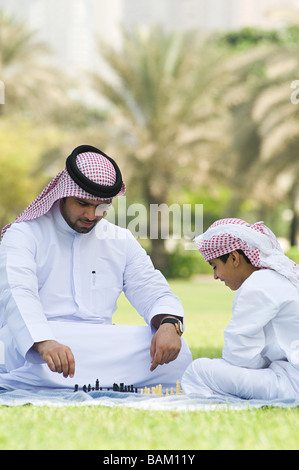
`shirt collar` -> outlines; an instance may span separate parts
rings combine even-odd
[[[61,213],[60,208],[60,199],[53,204],[53,205],[51,209],[51,213],[53,217],[54,223],[56,225],[57,229],[63,232],[72,234],[76,234],[77,232],[68,225]]]

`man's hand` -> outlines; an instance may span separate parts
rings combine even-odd
[[[181,347],[181,338],[177,333],[175,327],[171,324],[168,323],[161,325],[155,334],[152,339],[150,353],[151,351],[151,371],[155,370],[158,365],[166,364],[176,359],[180,351]]]
[[[56,341],[52,340],[48,340],[44,341],[38,342],[33,345],[33,349],[37,351],[40,355],[42,359],[46,362],[51,371],[55,372],[62,373],[64,377],[73,377],[75,372],[75,362],[73,354],[69,347],[61,344]]]

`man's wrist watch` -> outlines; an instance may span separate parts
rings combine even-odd
[[[165,318],[162,320],[160,325],[167,323],[170,323],[174,325],[179,336],[180,336],[183,334],[184,330],[182,322],[178,319],[174,318],[167,317],[169,318]]]

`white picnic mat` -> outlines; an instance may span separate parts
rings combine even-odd
[[[299,406],[299,397],[294,399],[262,401],[260,400],[244,400],[236,398],[218,397],[203,398],[195,394],[190,395],[178,394],[163,396],[150,394],[146,395],[139,393],[116,392],[110,391],[98,391],[84,392],[81,390],[74,392],[69,389],[29,390],[24,390],[17,389],[13,390],[0,390],[0,406],[21,406],[29,404],[36,406],[50,406],[54,407],[75,406],[92,406],[119,407],[123,406],[137,409],[150,410],[168,410],[187,411],[204,410],[209,411],[223,408],[230,409],[238,409],[259,408],[267,406],[278,407],[295,407]]]

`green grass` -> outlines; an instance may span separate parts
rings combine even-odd
[[[299,421],[299,408],[291,409],[266,408],[254,410],[224,410],[179,412],[169,411],[150,411],[122,408],[88,407],[90,406],[53,408],[49,407],[36,407],[30,405],[17,407],[0,407],[0,450],[169,450],[233,449],[238,450],[279,450],[298,449]],[[233,294],[220,283],[202,278],[195,281],[172,281],[171,285],[174,291],[182,300],[186,312],[187,328],[184,336],[190,346],[194,358],[199,356],[220,357],[223,341],[223,330],[229,321]],[[114,322],[128,324],[143,323],[122,296],[119,302],[119,313],[115,314]]]
[[[252,449],[298,449],[299,417],[299,409],[264,409],[240,411],[170,412],[119,409],[98,407],[55,408],[26,406],[22,407],[1,409],[0,449],[29,450],[33,449],[54,450],[176,450],[232,449],[237,450]]]

